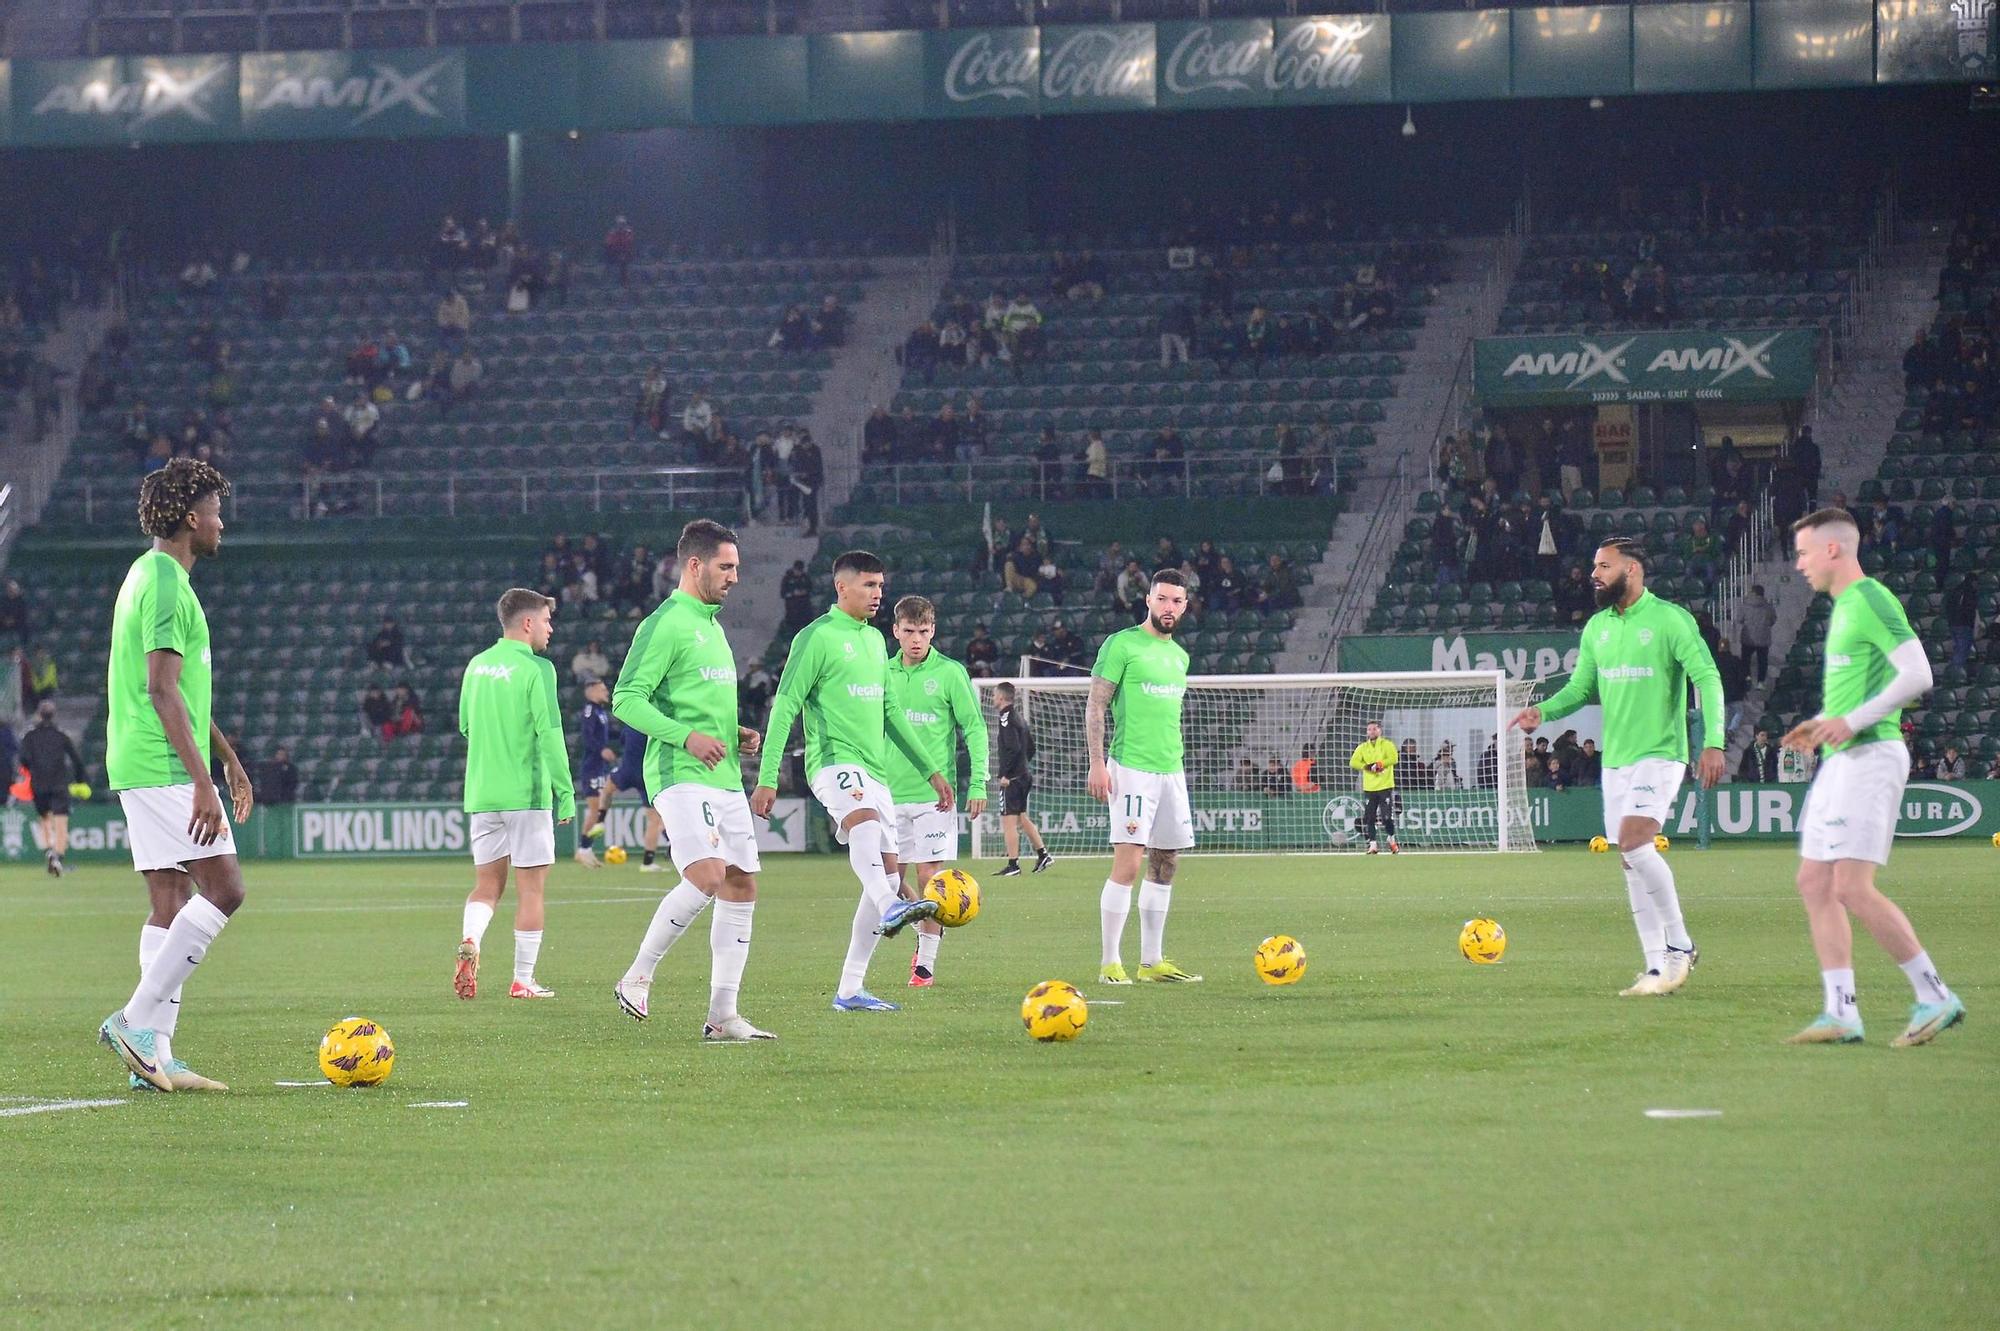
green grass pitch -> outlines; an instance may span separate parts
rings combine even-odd
[[[709,972],[704,924],[667,959],[644,1026],[620,1016],[609,996],[669,878],[558,865],[541,972],[556,1002],[508,1002],[509,912],[488,935],[487,997],[461,1004],[448,985],[467,864],[437,861],[248,866],[249,901],[189,986],[177,1050],[235,1088],[225,1096],[136,1096],[92,1035],[133,982],[143,893],[132,873],[96,867],[59,882],[19,867],[0,875],[0,1109],[65,1098],[129,1100],[118,1107],[0,1117],[0,1323],[26,1326],[411,1325],[770,1327],[1815,1327],[1991,1327],[2000,1293],[2000,973],[1993,950],[2000,854],[1983,845],[1903,844],[1883,883],[1905,903],[1972,1019],[1928,1049],[1891,1051],[1910,998],[1902,977],[1864,938],[1856,948],[1867,1046],[1792,1050],[1777,1041],[1816,1012],[1819,988],[1785,846],[1670,852],[1703,961],[1683,995],[1620,1001],[1637,959],[1615,861],[1567,847],[1529,857],[1189,858],[1177,887],[1168,954],[1209,979],[1201,987],[1096,989],[1097,900],[1106,860],[1068,860],[1043,877],[983,880],[982,917],[946,939],[938,988],[907,991],[908,940],[882,946],[871,987],[908,1005],[888,1016],[828,1012],[855,892],[842,860],[772,858],[742,1008],[782,1037],[775,1045],[705,1047],[697,1039]],[[400,1050],[393,1080],[373,1092],[274,1086],[314,1077],[317,1036],[349,1012],[381,1020]],[[1042,978],[1067,978],[1102,999],[1078,1043],[1040,1047],[1020,1030],[1019,997]],[[1296,987],[1267,989],[1249,967],[1254,944],[1280,930],[1305,942],[1311,968]],[[1476,968],[1455,954],[1459,922],[1491,913],[1511,936],[1504,965]],[[1647,1108],[1720,1108],[1721,1118],[1654,1121]]]

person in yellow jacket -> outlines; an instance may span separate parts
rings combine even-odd
[[[1350,760],[1350,767],[1361,773],[1365,804],[1363,832],[1367,840],[1367,854],[1378,854],[1375,826],[1379,817],[1384,827],[1390,854],[1400,853],[1395,837],[1394,797],[1395,793],[1394,768],[1398,759],[1398,751],[1395,742],[1383,737],[1380,723],[1370,722],[1367,727],[1367,740],[1356,747]]]

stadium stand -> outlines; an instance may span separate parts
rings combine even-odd
[[[1857,488],[1855,512],[1863,531],[1863,566],[1898,595],[1932,662],[1936,686],[1918,709],[1904,713],[1904,731],[1913,753],[1913,776],[1932,777],[1947,745],[1955,745],[1968,764],[1963,776],[1985,776],[2000,764],[2000,359],[1994,348],[2000,329],[2000,229],[1984,218],[1962,221],[1952,238],[1939,286],[1939,314],[1904,356],[1905,407],[1874,478]],[[1812,713],[1818,702],[1830,600],[1816,598],[1779,674],[1766,714],[1774,725],[1787,726]]]
[[[1226,247],[1215,266],[1195,267],[1192,247],[1177,267],[1168,241],[1141,235],[1097,251],[1063,239],[962,255],[931,321],[913,332],[904,348],[905,378],[893,408],[899,434],[875,457],[900,463],[896,483],[909,500],[966,497],[966,478],[976,479],[979,495],[999,500],[1058,497],[1081,486],[1109,493],[1331,494],[1341,465],[1351,468],[1372,444],[1430,293],[1446,266],[1440,247],[1408,238]],[[973,472],[939,466],[953,452],[933,423],[947,406],[961,424],[976,401],[986,426],[956,454]],[[1085,453],[1092,431],[1103,439],[1106,469],[1094,482]]]
[[[526,312],[506,312],[504,279],[429,271],[411,262],[300,261],[218,278],[202,292],[167,274],[139,281],[130,304],[128,365],[119,399],[95,413],[72,458],[77,479],[46,517],[58,526],[123,521],[146,445],[129,420],[136,403],[149,406],[146,432],[167,434],[169,451],[219,446],[239,487],[233,511],[289,518],[345,509],[387,516],[537,510],[634,511],[680,501],[689,485],[708,495],[741,493],[741,481],[670,469],[743,465],[756,437],[806,413],[829,355],[824,349],[773,347],[771,337],[789,308],[834,297],[851,306],[869,269],[864,258],[639,259],[621,284],[610,267],[572,265],[566,293],[552,288]],[[468,291],[473,323],[465,342],[484,373],[468,400],[450,404],[451,342],[437,327],[437,308],[453,280]],[[342,417],[368,382],[380,381],[374,442],[360,458],[312,443],[315,414]],[[634,422],[643,379],[654,366],[664,370],[669,393],[660,430]],[[382,348],[392,333],[410,350],[410,369],[357,373],[353,358],[362,347]],[[683,410],[696,392],[707,394],[717,418],[707,443],[692,443],[679,429]],[[435,376],[420,400],[408,400],[412,385]]]

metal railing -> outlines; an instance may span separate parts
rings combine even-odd
[[[1730,553],[1710,595],[1710,613],[1723,641],[1731,641],[1738,626],[1738,608],[1743,596],[1758,577],[1757,567],[1771,557],[1777,538],[1771,495],[1767,489],[1755,502],[1752,519],[1744,540]]]
[[[675,467],[580,470],[555,467],[546,471],[437,476],[385,476],[351,473],[273,481],[237,480],[225,505],[225,520],[461,517],[704,509],[718,513],[747,513],[750,502],[742,469]],[[132,523],[137,481],[86,481],[82,483],[83,522],[88,525]]]
[[[1396,459],[1384,494],[1372,517],[1356,553],[1354,570],[1330,616],[1327,646],[1319,666],[1321,671],[1333,669],[1340,640],[1364,614],[1364,603],[1376,587],[1368,571],[1386,567],[1389,554],[1399,536],[1404,506],[1411,484],[1407,454]]]
[[[1026,483],[1036,500],[1150,497],[1216,498],[1213,482],[1255,480],[1257,495],[1335,495],[1339,489],[1339,461],[1335,454],[1286,458],[1274,453],[1189,456],[1169,461],[1138,458],[1113,458],[1103,478],[1088,477],[1080,460],[984,459],[923,463],[862,462],[844,476],[850,497],[861,495],[874,502],[905,503],[939,499],[938,487],[950,486],[949,498],[976,501],[993,497],[996,485]]]

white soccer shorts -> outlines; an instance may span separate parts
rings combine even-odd
[[[1824,759],[1807,793],[1798,819],[1802,859],[1819,863],[1850,859],[1887,865],[1908,777],[1909,755],[1901,741],[1881,741],[1845,748]]]
[[[858,809],[873,809],[882,822],[886,854],[898,854],[894,800],[886,784],[855,764],[828,766],[813,774],[809,783],[811,792],[832,818],[838,842],[844,846],[849,840],[842,821]]]
[[[895,805],[895,835],[902,859],[914,864],[946,864],[956,861],[959,851],[958,811],[940,811],[933,800],[925,803],[906,803]]]
[[[223,791],[224,816],[219,836],[211,845],[198,845],[188,829],[193,810],[194,786],[192,782],[175,785],[129,789],[117,792],[127,823],[127,837],[137,872],[180,869],[190,862],[238,853],[228,819],[229,796]]]
[[[1627,816],[1653,820],[1664,828],[1673,816],[1687,765],[1677,759],[1645,758],[1624,767],[1602,769],[1602,787],[1605,836],[1616,847],[1622,821]]]
[[[475,865],[482,866],[503,859],[510,859],[514,868],[534,868],[552,865],[555,857],[554,815],[548,810],[509,810],[493,812],[477,812],[469,815],[471,851]]]
[[[1154,773],[1120,766],[1115,762],[1107,765],[1112,784],[1108,804],[1111,844],[1137,844],[1151,849],[1174,850],[1192,848],[1195,844],[1194,822],[1184,772]]]
[[[661,818],[674,867],[685,877],[689,866],[708,859],[718,859],[746,873],[758,873],[760,862],[755,831],[747,799],[741,790],[732,791],[686,781],[669,787],[654,800],[653,807]]]

